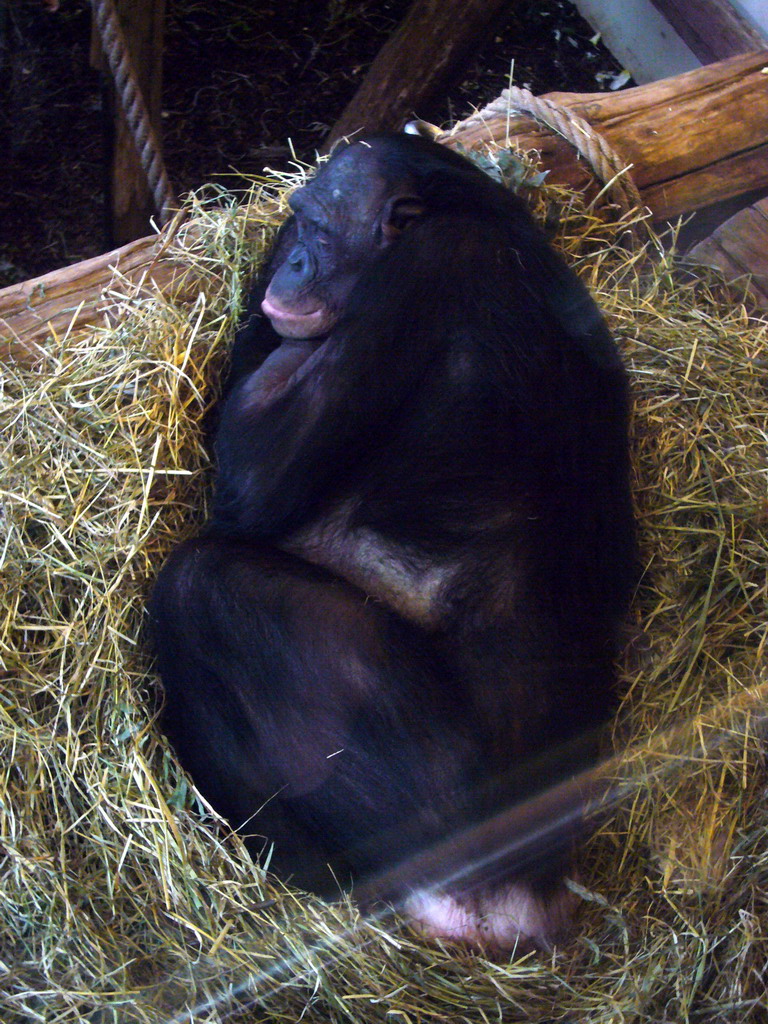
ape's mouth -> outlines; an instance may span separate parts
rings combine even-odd
[[[321,306],[307,310],[296,310],[283,306],[280,302],[270,295],[268,291],[261,305],[263,313],[271,320],[273,328],[281,337],[303,339],[316,337],[327,332],[332,319],[327,308]]]

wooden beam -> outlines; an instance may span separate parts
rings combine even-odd
[[[201,284],[192,269],[165,257],[166,239],[154,235],[133,241],[113,251],[0,290],[0,363],[11,360],[26,363],[38,361],[40,344],[50,344],[50,336],[60,340],[69,331],[104,318],[111,303],[107,292],[114,279],[140,285],[148,295],[159,291],[168,295],[194,298]]]
[[[764,49],[656,82],[614,93],[594,94],[550,93],[548,97],[588,121],[632,168],[631,174],[655,220],[664,220],[768,185],[768,52]],[[543,165],[551,170],[549,179],[578,190],[590,188],[591,176],[568,142],[513,112],[471,120],[459,134],[461,143],[470,148],[489,140],[502,142],[508,139],[519,148],[540,150]]]
[[[429,116],[429,104],[446,92],[450,82],[477,47],[499,13],[512,5],[513,0],[415,0],[404,20],[376,57],[359,89],[331,130],[324,146],[326,150],[338,139],[360,130],[398,129],[416,113],[425,117]]]
[[[764,309],[768,309],[768,197],[739,212],[717,228],[710,237],[694,246],[686,256],[693,262],[719,269],[730,280],[749,277],[749,290],[754,300]]]
[[[729,57],[759,49],[766,45],[766,41],[727,0],[650,0],[700,60],[706,64],[725,59]]]

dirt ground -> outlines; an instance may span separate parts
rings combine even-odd
[[[374,56],[406,13],[411,0],[167,0],[163,98],[163,140],[168,173],[179,195],[213,180],[237,189],[240,175],[256,175],[267,165],[276,169],[288,163],[290,139],[298,156],[309,160],[355,91]],[[104,187],[110,125],[106,113],[106,83],[89,65],[90,11],[88,0],[62,0],[54,12],[41,0],[0,0],[0,287],[106,251],[111,246],[106,224]],[[514,82],[540,93],[558,89],[592,92],[615,86],[621,69],[568,0],[517,0],[493,28],[471,66],[464,68],[440,107],[415,113],[440,124],[451,123],[496,96],[507,83],[514,61]]]

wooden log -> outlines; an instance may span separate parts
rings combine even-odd
[[[768,310],[768,197],[739,212],[717,228],[710,237],[694,246],[688,253],[688,258],[694,263],[712,267],[722,271],[729,280],[749,279],[748,287],[754,301],[762,308]]]
[[[106,291],[117,280],[138,284],[149,294],[160,290],[163,294],[194,297],[198,283],[193,270],[165,257],[165,240],[157,235],[136,240],[108,253],[0,290],[0,363],[11,359],[16,362],[33,363],[39,358],[40,346],[49,344],[50,336],[60,339],[69,331],[101,320],[110,304]]]
[[[429,104],[445,93],[450,82],[477,47],[499,13],[510,6],[510,0],[414,0],[405,19],[374,60],[362,84],[332,129],[324,145],[326,152],[337,139],[361,130],[398,129],[418,111],[420,116],[429,116]]]
[[[548,97],[582,117],[603,136],[632,169],[631,174],[655,220],[668,219],[768,185],[768,49],[733,58],[668,79],[614,93],[598,94],[548,93]],[[548,179],[578,190],[587,188],[591,177],[584,164],[574,157],[573,147],[525,118],[501,113],[482,120],[470,120],[454,138],[469,149],[490,140],[501,142],[508,140],[520,149],[540,149],[543,165],[551,170]]]
[[[768,52],[762,51],[621,93],[587,95],[554,93],[549,96],[578,113],[598,129],[632,166],[632,174],[640,189],[642,199],[659,221],[768,185],[768,61]],[[169,263],[161,253],[163,242],[154,237],[139,240],[109,254],[0,291],[0,358],[32,359],[48,333],[47,322],[58,332],[96,320],[101,314],[101,293],[109,284],[113,264],[133,280],[144,274],[160,289],[193,284],[192,272]],[[592,177],[569,143],[525,118],[500,114],[485,119],[471,118],[443,140],[448,144],[473,148],[491,140],[525,149],[540,149],[543,167],[550,168],[550,178],[580,190],[594,185]]]

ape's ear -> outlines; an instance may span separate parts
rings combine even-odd
[[[404,133],[420,136],[429,139],[434,140],[442,134],[442,129],[435,125],[420,119],[416,119],[406,123],[403,129]]]
[[[425,210],[424,204],[418,197],[410,195],[401,195],[388,198],[382,211],[381,225],[382,239],[387,242],[391,241],[399,235],[407,226],[411,222],[423,214]]]

